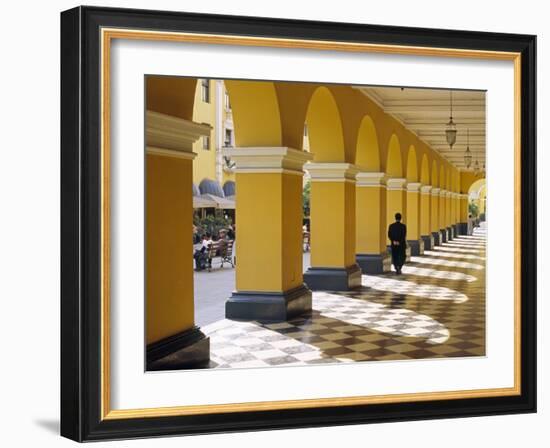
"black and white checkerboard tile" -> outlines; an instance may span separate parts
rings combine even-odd
[[[401,276],[391,273],[375,276],[363,276],[361,289],[350,292],[313,292],[313,314],[280,323],[264,324],[256,322],[240,322],[223,319],[201,329],[211,337],[211,368],[245,368],[275,366],[296,366],[323,363],[451,357],[485,356],[485,233],[479,229],[474,236],[457,238],[418,257],[412,257],[411,263],[406,265]]]

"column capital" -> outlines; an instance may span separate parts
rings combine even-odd
[[[447,191],[443,189],[440,189],[439,194],[440,197],[446,197]]]
[[[223,154],[228,156],[236,162],[236,173],[268,173],[303,174],[303,165],[314,157],[311,153],[288,147],[237,147],[235,148],[228,148],[224,150]]]
[[[433,190],[431,185],[424,185],[420,187],[420,190],[421,194],[429,195]]]
[[[420,191],[422,184],[418,182],[410,182],[406,184],[406,187],[407,191],[412,192],[416,192]]]
[[[446,196],[447,198],[451,198],[453,194],[451,191],[446,191]]]
[[[404,178],[388,178],[386,181],[387,189],[390,190],[404,190],[406,183],[406,179]]]
[[[203,124],[161,113],[148,110],[146,113],[146,130],[145,134],[146,144],[146,153],[191,159],[197,155],[191,151],[193,144],[202,136],[209,136],[212,128],[207,124]]]
[[[440,192],[440,188],[436,187],[433,187],[431,191],[431,194],[434,196],[438,196]]]
[[[356,177],[358,170],[355,165],[347,163],[325,163],[309,162],[304,165],[304,169],[309,173],[312,181],[323,182],[355,182]]]
[[[459,194],[460,199],[468,199],[469,197],[469,195],[467,194]]]
[[[356,183],[358,187],[370,187],[377,186],[385,188],[386,180],[386,174],[382,172],[359,172],[356,176]]]

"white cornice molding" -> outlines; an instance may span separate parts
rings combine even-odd
[[[419,192],[422,185],[420,182],[409,182],[406,187],[408,192]]]
[[[288,147],[238,147],[224,149],[223,154],[230,157],[236,164],[235,172],[239,173],[272,173],[303,174],[303,168],[305,163],[314,157],[311,153]]]
[[[193,143],[197,141],[202,136],[209,136],[212,129],[210,125],[198,123],[180,118],[148,110],[146,113],[146,148],[155,148],[167,151],[192,152]]]
[[[386,180],[387,189],[392,191],[399,190],[405,190],[406,180],[405,178],[390,178]]]
[[[308,173],[312,181],[321,182],[355,182],[355,180],[358,170],[355,165],[347,163],[325,163],[309,162],[303,166]]]
[[[443,189],[440,189],[439,194],[440,197],[446,197],[447,191]]]
[[[146,146],[146,152],[147,154],[160,156],[177,158],[189,160],[192,160],[198,155],[194,152],[175,150],[155,147],[153,146]]]
[[[424,185],[420,187],[420,193],[426,195],[430,195],[430,194],[432,190],[432,186],[430,185]]]
[[[382,172],[359,172],[356,176],[356,183],[357,187],[385,187],[386,179],[386,174]]]
[[[439,196],[441,189],[437,187],[433,187],[431,191],[432,196]]]

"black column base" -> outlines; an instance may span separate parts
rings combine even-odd
[[[433,243],[432,247],[441,245],[442,241],[442,239],[441,232],[432,232],[433,242]]]
[[[363,274],[381,274],[385,272],[389,272],[391,269],[391,257],[386,253],[381,254],[356,254],[356,261],[360,268]]]
[[[450,225],[448,228],[447,226],[447,235],[448,241],[450,241],[454,239],[453,229]]]
[[[462,222],[457,224],[458,232],[459,235],[467,235],[468,231],[468,223],[464,223]]]
[[[276,322],[288,320],[300,315],[311,313],[312,307],[312,298],[311,291],[303,284],[295,289],[284,292],[246,292],[236,291],[232,295],[226,302],[225,307],[225,315],[227,319],[249,321],[253,320],[261,322]]]
[[[410,249],[411,253],[411,256],[418,256],[423,254],[424,252],[424,241],[421,239],[417,240],[407,240],[407,244]]]
[[[458,225],[457,224],[453,224],[452,226],[453,232],[453,236],[456,237],[459,235],[458,229]]]
[[[424,244],[424,250],[430,250],[433,248],[434,244],[434,238],[432,234],[428,235],[421,235],[421,238]]]
[[[440,229],[441,239],[441,243],[444,243],[448,241],[448,232],[446,228],[442,228],[444,229]]]
[[[479,219],[481,223],[482,222],[486,221],[486,214],[484,213],[482,213],[479,215]]]
[[[146,351],[146,371],[175,370],[198,368],[203,368],[208,366],[210,359],[210,341],[198,327],[195,326],[190,329],[148,345]]]
[[[332,268],[310,267],[304,274],[304,281],[312,291],[324,290],[325,291],[344,291],[354,289],[361,286],[361,268],[356,264],[354,264],[345,268]]]

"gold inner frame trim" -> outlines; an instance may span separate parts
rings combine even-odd
[[[168,32],[148,31],[129,29],[101,28],[101,35],[101,167],[101,214],[101,255],[102,259],[101,276],[101,407],[101,420],[144,418],[252,411],[294,409],[439,400],[513,396],[521,394],[521,318],[521,260],[521,132],[521,53],[445,48],[308,40]],[[377,53],[405,55],[505,60],[514,62],[514,160],[515,186],[514,209],[515,213],[514,230],[514,361],[514,386],[507,388],[413,393],[291,400],[251,402],[204,405],[195,405],[114,410],[110,408],[110,355],[110,137],[110,51],[112,39],[127,39],[136,40],[267,47],[335,51]]]

